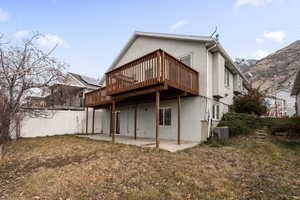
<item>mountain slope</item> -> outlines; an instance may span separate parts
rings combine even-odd
[[[271,92],[277,89],[286,89],[291,90],[296,73],[300,68],[300,39],[287,46],[279,50],[260,60],[254,65],[249,67],[245,72],[245,74],[249,75],[248,71],[252,74],[252,80],[254,87],[262,84],[262,88],[266,89],[270,89]]]
[[[236,58],[235,60],[235,64],[237,64],[241,71],[244,72],[248,70],[249,68],[257,63],[257,60],[253,59],[248,59]]]

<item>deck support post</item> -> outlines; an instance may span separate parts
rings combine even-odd
[[[112,124],[111,122],[112,126],[112,135],[111,133],[112,137],[112,142],[115,143],[115,139],[116,127],[116,113],[115,106],[116,108],[115,104],[115,101],[113,101],[112,104]]]
[[[110,109],[110,125],[109,134],[111,137],[112,133],[112,104],[109,109]]]
[[[160,136],[159,130],[160,132],[159,128],[160,116],[160,91],[156,91],[156,147],[158,150],[160,142],[159,138]]]
[[[137,103],[134,108],[134,138],[136,141],[137,137]]]
[[[95,109],[93,106],[92,117],[92,134],[94,134],[94,128],[95,114]]]
[[[177,114],[178,119],[176,120],[178,120],[177,123],[177,130],[178,128],[177,133],[177,144],[180,145],[181,143],[181,135],[180,131],[181,127],[181,115],[180,117],[181,111],[181,98],[179,95],[177,98],[177,107],[178,105],[177,109],[178,113]]]
[[[86,107],[86,134],[88,134],[88,107]]]

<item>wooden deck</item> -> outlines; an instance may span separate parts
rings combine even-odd
[[[181,145],[180,123],[181,97],[191,95],[199,95],[198,72],[178,60],[178,59],[159,49],[142,57],[132,61],[124,65],[110,71],[106,73],[106,87],[87,93],[85,97],[86,115],[86,133],[88,133],[88,107],[93,107],[92,126],[92,133],[94,133],[94,122],[95,110],[104,106],[110,109],[110,132],[113,144],[115,141],[116,125],[117,121],[116,114],[116,103],[119,107],[122,104],[135,104],[134,125],[134,139],[137,139],[137,105],[142,102],[152,101],[155,102],[155,132],[156,147],[159,148],[160,140],[160,129],[159,125],[160,117],[159,111],[160,107],[160,101],[164,99],[177,99],[178,108],[177,109],[178,114],[177,125],[177,144]]]
[[[166,90],[167,89],[171,91],[184,92],[190,95],[198,95],[199,93],[198,72],[190,67],[181,62],[177,59],[169,54],[159,49],[121,66],[106,73],[106,87],[87,93],[85,99],[85,105],[88,107],[92,107],[111,104],[113,100],[121,100],[127,97],[142,95],[149,93],[155,93],[152,90],[159,88]]]

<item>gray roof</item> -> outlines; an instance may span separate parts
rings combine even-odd
[[[97,79],[90,77],[87,76],[81,75],[74,73],[69,72],[69,74],[70,74],[79,81],[85,85],[90,85],[100,87],[99,81]]]

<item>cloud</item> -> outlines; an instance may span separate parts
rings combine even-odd
[[[264,34],[264,38],[272,40],[278,42],[282,43],[284,39],[286,36],[284,32],[282,31],[277,31],[271,32],[265,31]]]
[[[172,26],[171,24],[170,31],[173,32],[182,26],[188,24],[188,21],[187,21],[183,19],[180,20],[174,24]]]
[[[64,39],[56,35],[52,34],[45,34],[45,35],[37,39],[37,43],[41,46],[46,47],[51,47],[51,48],[55,46],[55,45],[59,46],[63,46],[68,47],[67,43],[64,40]]]
[[[247,5],[255,6],[257,7],[265,5],[267,3],[269,3],[273,1],[274,0],[237,0],[235,6],[235,7],[239,7]]]
[[[256,43],[260,44],[264,43],[264,39],[260,38],[256,38]]]
[[[4,10],[0,8],[0,22],[4,22],[8,20],[9,19],[9,15],[8,12],[7,12]]]
[[[265,57],[269,54],[267,51],[263,50],[257,50],[255,53],[255,58],[257,59],[261,59]]]
[[[16,32],[15,32],[14,36],[17,38],[23,38],[29,35],[29,31],[25,30],[20,30]]]

